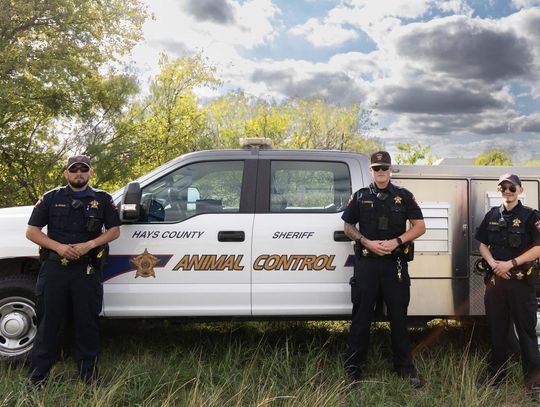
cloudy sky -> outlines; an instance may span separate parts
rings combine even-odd
[[[155,74],[160,51],[179,57],[201,52],[216,66],[224,85],[218,92],[241,88],[250,95],[276,100],[291,96],[317,97],[336,104],[360,103],[376,112],[379,127],[387,130],[372,132],[394,153],[396,142],[429,145],[437,157],[473,157],[492,148],[506,149],[517,163],[540,157],[540,0],[177,0],[146,0],[155,18],[145,25],[145,41],[134,50],[133,57],[143,79]],[[216,96],[202,90],[201,96]]]

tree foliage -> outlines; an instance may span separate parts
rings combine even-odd
[[[102,17],[95,9],[97,3],[69,0],[60,19],[36,18],[40,22],[23,41],[29,53],[36,53],[25,66],[11,62],[16,68],[10,75],[0,78],[7,86],[0,92],[0,108],[5,118],[0,125],[0,142],[3,146],[0,167],[0,206],[11,206],[22,203],[30,203],[43,192],[61,183],[61,168],[68,153],[84,153],[90,155],[97,175],[93,184],[112,190],[181,154],[204,149],[238,148],[240,137],[267,137],[273,140],[274,148],[351,150],[369,153],[382,148],[380,141],[367,135],[374,124],[372,112],[357,104],[337,106],[315,99],[288,99],[278,102],[248,96],[240,91],[233,91],[204,104],[198,96],[198,89],[217,86],[221,83],[213,66],[201,55],[173,59],[164,54],[160,61],[160,72],[152,80],[147,94],[142,96],[135,78],[112,69],[104,70],[104,64],[130,48],[139,35],[144,13],[136,0],[108,2]],[[61,4],[55,0],[47,4],[31,3],[43,15],[57,15],[52,11]],[[15,99],[12,106],[6,102],[21,89],[29,90],[30,99]],[[55,61],[65,41],[69,41],[68,54],[60,64]],[[0,53],[9,49],[5,28],[0,35]],[[40,48],[34,39],[40,29],[47,40]],[[17,3],[18,13],[32,15],[30,10]],[[104,18],[94,24],[90,20]],[[69,31],[62,36],[61,28]]]
[[[220,83],[215,74],[215,68],[209,65],[201,55],[171,60],[167,55],[162,55],[160,63],[161,71],[152,82],[150,86],[150,94],[140,103],[134,105],[130,113],[130,119],[133,123],[131,136],[133,137],[133,163],[139,175],[164,163],[181,154],[193,151],[212,148],[206,122],[206,108],[200,106],[200,102],[195,92],[195,88],[206,87],[212,87]]]
[[[116,60],[133,46],[141,37],[141,27],[147,13],[138,0],[109,0],[105,2],[94,0],[52,0],[42,1],[0,0],[0,147],[1,151],[0,174],[2,196],[0,206],[34,202],[47,186],[56,185],[60,176],[61,162],[66,152],[71,149],[70,138],[63,133],[76,120],[89,117],[89,107],[98,105],[108,84],[102,71],[105,64]]]
[[[513,166],[512,161],[508,153],[504,151],[494,149],[496,150],[491,150],[478,156],[475,161],[475,165],[490,166]]]
[[[430,152],[432,146],[423,146],[419,144],[415,145],[407,144],[397,144],[397,148],[400,152],[396,156],[396,164],[408,164],[412,165],[416,163],[421,160],[426,160],[426,165],[432,165],[435,158],[433,156]]]
[[[369,153],[382,148],[382,144],[376,139],[368,137],[367,133],[375,124],[372,119],[372,112],[361,108],[358,104],[342,107],[323,102],[319,99],[304,99],[294,98],[276,102],[249,97],[241,92],[232,92],[213,101],[208,108],[209,126],[214,144],[228,148],[235,148],[239,146],[239,138],[250,137],[266,137],[272,139],[274,148],[313,149],[332,149],[364,152]]]

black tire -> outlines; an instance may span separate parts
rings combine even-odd
[[[24,361],[28,356],[32,348],[35,335],[37,322],[35,308],[35,275],[18,274],[4,277],[0,277],[0,360],[11,362]]]

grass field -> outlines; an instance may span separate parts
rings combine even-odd
[[[440,323],[427,328],[410,330],[415,347],[415,363],[427,386],[417,391],[391,373],[389,330],[385,324],[374,325],[369,360],[365,380],[353,386],[346,382],[342,367],[342,357],[348,326],[345,322],[238,322],[171,324],[165,321],[138,322],[107,320],[102,325],[103,350],[100,367],[106,386],[102,388],[87,387],[78,381],[73,361],[69,357],[56,364],[47,385],[38,390],[28,389],[25,366],[0,364],[0,406],[195,406],[216,407],[239,406],[304,406],[308,407],[359,406],[525,406],[530,401],[522,386],[519,362],[512,362],[509,382],[497,388],[477,386],[476,382],[485,367],[488,347],[486,327]]]

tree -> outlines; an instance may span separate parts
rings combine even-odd
[[[129,115],[133,125],[129,126],[133,143],[133,159],[135,175],[140,175],[164,163],[181,154],[197,150],[215,148],[212,144],[207,125],[207,113],[205,108],[200,106],[200,102],[194,91],[198,87],[211,87],[220,83],[215,74],[215,68],[209,65],[205,59],[200,55],[171,60],[165,53],[160,60],[161,72],[155,77],[150,86],[150,94],[140,103],[134,105]]]
[[[432,165],[434,160],[433,156],[430,152],[431,146],[427,146],[423,147],[419,144],[415,145],[407,144],[397,144],[397,148],[401,152],[396,155],[396,164],[408,164],[412,165],[416,163],[421,160],[426,160],[427,165]]]
[[[505,152],[501,150],[495,150],[491,150],[478,156],[475,161],[475,165],[492,166],[513,166],[512,161],[509,155]]]
[[[254,137],[261,137],[270,138],[275,146],[282,145],[289,133],[292,118],[283,106],[277,103],[245,95],[242,91],[235,91],[218,98],[208,105],[208,124],[213,144],[219,148],[239,148],[239,138]]]
[[[381,143],[377,140],[365,136],[375,124],[372,118],[372,112],[363,108],[358,104],[352,104],[348,106],[342,107],[326,103],[318,99],[294,99],[288,103],[290,112],[295,121],[289,147],[302,149],[307,148],[330,149],[356,151],[369,153],[381,148]]]
[[[109,0],[105,2],[94,0],[56,0],[38,1],[0,0],[0,146],[1,152],[0,173],[3,183],[0,199],[1,206],[32,202],[48,187],[54,186],[58,181],[59,164],[67,153],[70,139],[62,131],[63,127],[84,116],[86,108],[99,98],[104,78],[103,67],[128,52],[141,37],[141,26],[147,15],[139,0]]]
[[[532,167],[540,167],[540,160],[530,160],[520,164],[521,166]]]
[[[237,147],[239,137],[269,137],[273,142],[274,148],[315,149],[330,149],[356,151],[369,153],[382,148],[382,144],[377,140],[366,135],[374,125],[371,111],[362,109],[356,104],[345,107],[340,107],[315,99],[287,99],[281,102],[268,101],[246,96],[243,92],[232,92],[211,103],[208,108],[208,122],[215,144],[227,147]]]

